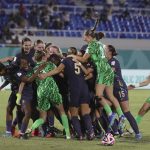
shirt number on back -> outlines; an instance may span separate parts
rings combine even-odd
[[[78,63],[74,63],[75,70],[75,74],[78,74],[76,75],[80,74],[81,70],[80,71],[80,67]]]

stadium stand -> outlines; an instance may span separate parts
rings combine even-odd
[[[9,40],[13,38],[14,42],[17,42],[17,34],[25,34],[39,36],[56,36],[77,37],[81,37],[83,30],[87,29],[93,26],[95,20],[95,16],[100,16],[100,23],[97,30],[105,32],[106,38],[118,38],[141,39],[150,39],[150,1],[146,0],[110,0],[87,0],[83,1],[79,0],[77,3],[75,0],[66,1],[68,0],[56,0],[52,1],[42,0],[13,0],[15,1],[7,0],[1,0],[0,5],[2,9],[0,11],[0,43],[5,42],[5,41],[10,42]]]

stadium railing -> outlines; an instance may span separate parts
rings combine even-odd
[[[47,29],[49,30],[43,29],[24,29],[20,28],[22,29],[14,28],[16,29],[11,29],[9,30],[13,32],[13,33],[17,35],[17,34],[22,35],[39,36],[48,36],[65,37],[82,37],[82,35],[84,31],[82,30],[53,30]],[[108,31],[104,31],[105,37],[108,38],[126,38],[141,39],[139,38],[144,39],[148,39],[150,38],[150,34],[149,33],[133,32],[119,32],[121,31],[117,32],[113,31],[114,32]]]

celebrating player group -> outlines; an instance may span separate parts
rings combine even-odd
[[[32,40],[30,38],[26,37],[22,39],[22,43],[21,52],[15,56],[8,57],[0,59],[0,76],[4,76],[5,82],[0,86],[0,90],[4,88],[6,85],[11,84],[11,93],[8,99],[8,102],[6,110],[6,131],[4,135],[6,137],[16,137],[20,139],[29,139],[34,136],[49,137],[54,137],[63,134],[66,139],[93,140],[96,138],[101,138],[103,144],[108,144],[107,141],[109,135],[109,144],[114,143],[114,136],[123,136],[125,131],[125,125],[127,120],[132,128],[127,131],[131,133],[134,132],[136,140],[140,140],[142,136],[139,130],[138,125],[144,115],[150,107],[150,98],[148,98],[140,110],[136,118],[135,119],[130,111],[128,100],[128,89],[132,89],[137,87],[144,86],[150,83],[150,78],[144,81],[135,85],[127,86],[122,77],[121,70],[119,62],[116,58],[117,52],[114,46],[110,45],[105,45],[100,41],[105,35],[101,32],[95,32],[98,21],[97,21],[94,28],[84,31],[83,38],[86,43],[79,51],[74,47],[69,47],[66,53],[62,53],[59,47],[56,46],[51,43],[45,43],[39,39],[32,44]],[[62,131],[56,128],[54,122],[55,118],[57,118],[65,130]],[[16,106],[16,118],[13,118],[13,111]],[[29,127],[29,120],[32,119],[33,123]],[[18,126],[19,131],[15,132]],[[7,65],[3,64],[8,61]]]

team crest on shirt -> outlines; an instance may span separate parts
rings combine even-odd
[[[20,76],[19,77],[23,74],[20,72],[16,74],[18,75],[16,76]]]
[[[115,65],[115,61],[112,61],[111,64],[112,65],[114,66]]]

